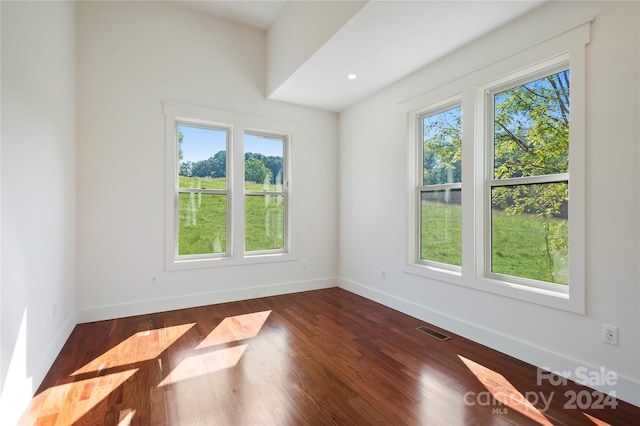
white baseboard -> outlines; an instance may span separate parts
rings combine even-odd
[[[534,346],[510,336],[505,335],[456,318],[441,312],[430,309],[410,301],[347,279],[338,279],[339,287],[444,329],[519,359],[541,369],[550,369],[557,372],[563,371],[573,373],[574,379],[577,369],[586,370],[590,372],[600,372],[600,366],[590,365],[580,361],[538,346]],[[614,386],[595,385],[589,387],[605,393],[615,392],[616,398],[640,407],[640,382],[631,378],[619,374]]]
[[[152,299],[128,303],[82,308],[77,310],[78,323],[82,323],[119,318],[125,317],[207,305],[242,300],[327,288],[337,286],[337,277],[328,278],[244,288],[159,299]]]
[[[34,394],[44,379],[76,325],[77,323],[77,313],[74,311],[69,315],[48,345],[44,352],[39,356],[32,374],[33,392]]]

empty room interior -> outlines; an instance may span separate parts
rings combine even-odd
[[[640,416],[640,7],[638,1],[4,1],[0,2],[1,31],[0,296],[0,424],[633,424]]]

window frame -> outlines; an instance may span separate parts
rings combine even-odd
[[[440,184],[424,185],[423,177],[424,165],[424,127],[423,122],[424,118],[436,115],[440,113],[448,111],[455,108],[460,108],[461,120],[463,115],[462,106],[462,100],[461,96],[455,96],[413,112],[415,123],[415,145],[416,149],[415,158],[416,175],[415,200],[415,206],[416,234],[414,251],[415,255],[414,260],[416,264],[426,266],[438,270],[444,270],[461,275],[462,266],[425,259],[421,258],[422,248],[422,194],[426,192],[431,192],[452,189],[459,189],[462,197],[462,190],[463,186],[462,181],[458,182]],[[463,131],[461,126],[461,135]]]
[[[570,69],[568,55],[561,55],[519,71],[511,78],[512,74],[500,78],[497,84],[489,83],[483,86],[484,97],[486,102],[485,107],[484,125],[485,129],[484,142],[486,149],[486,174],[484,195],[485,203],[485,245],[484,268],[486,278],[547,290],[568,295],[570,283],[566,285],[499,273],[492,271],[492,254],[493,248],[492,233],[492,189],[498,187],[524,185],[562,183],[566,182],[571,193],[570,172],[511,178],[495,179],[495,142],[494,137],[495,125],[494,95],[560,72]],[[569,158],[571,159],[571,140],[569,140]],[[571,90],[568,96],[571,100]],[[569,160],[569,169],[572,167]],[[571,123],[569,133],[571,134]],[[572,208],[568,207],[570,213]]]
[[[248,134],[253,136],[282,139],[283,145],[282,176],[282,191],[248,191],[244,186],[245,182],[243,178],[243,186],[244,192],[243,197],[246,207],[246,202],[247,196],[262,196],[271,195],[283,197],[284,208],[284,224],[284,247],[280,249],[254,250],[250,251],[246,249],[246,240],[245,238],[244,251],[247,257],[263,256],[267,255],[287,253],[290,245],[289,218],[289,158],[290,134],[279,132],[268,131],[253,129],[245,129],[243,133],[245,137]]]
[[[482,194],[476,201],[475,234],[476,242],[475,247],[476,255],[475,288],[510,297],[580,314],[585,312],[586,297],[585,258],[585,200],[586,178],[585,161],[586,113],[585,37],[588,41],[589,23],[565,35],[575,39],[574,45],[562,52],[528,64],[477,87],[476,92],[476,147],[476,190]],[[568,221],[569,249],[569,285],[562,285],[506,275],[491,272],[490,258],[491,214],[489,180],[493,179],[493,162],[488,145],[494,145],[493,135],[489,133],[492,126],[493,115],[488,112],[489,92],[520,83],[534,80],[536,76],[548,74],[561,69],[569,69],[571,73],[571,88],[569,93],[571,108],[571,121],[569,135],[569,217]],[[523,183],[530,178],[521,178]]]
[[[187,255],[179,255],[179,222],[180,218],[179,211],[179,199],[174,204],[174,258],[179,259],[183,261],[230,257],[233,252],[233,241],[231,237],[231,223],[232,209],[231,196],[229,186],[230,164],[229,159],[232,146],[231,142],[233,129],[228,126],[196,120],[175,119],[175,139],[176,151],[175,158],[178,159],[178,153],[179,145],[178,141],[179,127],[182,125],[187,127],[191,127],[209,130],[221,130],[226,132],[226,170],[225,185],[226,189],[184,188],[179,186],[179,168],[178,161],[176,161],[176,171],[174,175],[176,194],[178,198],[181,193],[209,194],[216,195],[226,195],[226,237],[225,252],[221,253],[207,253]]]
[[[590,19],[556,34],[543,38],[516,51],[508,52],[470,70],[463,70],[456,76],[446,76],[442,82],[433,84],[431,88],[402,102],[407,119],[407,219],[406,264],[402,272],[434,282],[454,284],[483,292],[578,314],[584,314],[586,309],[586,178],[586,47],[590,41]],[[570,101],[571,105],[570,147],[569,160],[571,179],[569,190],[569,291],[561,292],[548,288],[532,286],[496,275],[488,275],[486,257],[487,247],[487,203],[491,202],[487,194],[487,174],[490,169],[493,178],[493,163],[489,168],[486,145],[486,90],[565,62],[571,73]],[[462,171],[462,259],[461,273],[416,262],[417,234],[419,230],[416,214],[417,150],[417,115],[457,97],[461,98],[463,112]]]
[[[297,209],[292,178],[294,163],[292,144],[298,138],[299,125],[295,122],[274,118],[214,109],[168,101],[162,101],[165,125],[165,237],[164,260],[165,270],[170,271],[261,263],[267,263],[297,260],[297,227],[295,217]],[[179,164],[178,123],[191,126],[218,129],[228,129],[226,190],[227,194],[227,253],[223,255],[217,254],[177,255],[178,237],[178,171]],[[283,164],[283,179],[287,181],[286,191],[287,206],[287,220],[285,224],[285,249],[279,250],[244,251],[245,234],[244,145],[245,132],[255,134],[274,135],[285,138],[286,142]],[[217,192],[221,190],[196,190],[200,192]]]

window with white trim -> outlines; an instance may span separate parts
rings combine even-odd
[[[230,143],[230,129],[178,121],[176,125],[178,152],[177,184],[178,210],[175,220],[177,239],[177,256],[185,260],[192,259],[229,256],[227,245],[229,238],[229,192],[227,182],[227,154]]]
[[[168,270],[291,260],[295,259],[295,240],[292,230],[292,206],[290,178],[291,158],[291,142],[297,131],[296,124],[269,118],[165,102],[166,160],[166,233],[165,265]]]
[[[287,221],[288,217],[286,184],[286,161],[287,135],[251,131],[245,133],[244,157],[245,161],[245,179],[244,183],[245,197],[245,251],[262,254],[284,252],[287,248]]]
[[[585,22],[518,52],[500,58],[470,72],[461,71],[460,76],[404,102],[408,105],[409,161],[407,204],[407,273],[577,313],[584,313],[586,293],[585,271],[585,200],[586,186],[585,153],[586,127],[586,47],[590,38],[590,22]],[[451,224],[460,225],[460,247],[455,247],[460,259],[442,253],[439,248],[454,248],[454,230]],[[457,106],[464,110],[458,126],[448,126],[443,116]],[[460,204],[453,204],[451,194],[459,191]],[[459,210],[461,219],[452,222],[454,207]],[[453,142],[455,132],[461,132],[460,141]]]
[[[486,89],[486,114],[488,173],[486,188],[487,211],[485,215],[487,229],[486,274],[490,277],[567,293],[569,282],[569,144],[570,114],[570,73],[567,63],[562,63]]]
[[[416,216],[418,220],[417,262],[437,267],[459,271],[462,257],[461,221],[461,175],[462,109],[460,105],[447,104],[420,114],[417,119],[419,140],[418,147],[418,179],[416,193]]]

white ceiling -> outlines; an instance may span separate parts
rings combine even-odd
[[[191,9],[210,14],[257,28],[264,30],[268,30],[270,26],[274,23],[286,1],[284,0],[177,0]]]
[[[541,5],[546,0],[498,1],[417,1],[401,0],[391,1],[373,0],[368,3],[271,94],[270,99],[293,103],[337,112],[342,110],[460,47]],[[185,2],[199,10],[266,30],[274,23],[286,1],[189,1]],[[349,73],[356,73],[359,77],[354,80],[346,79]]]

